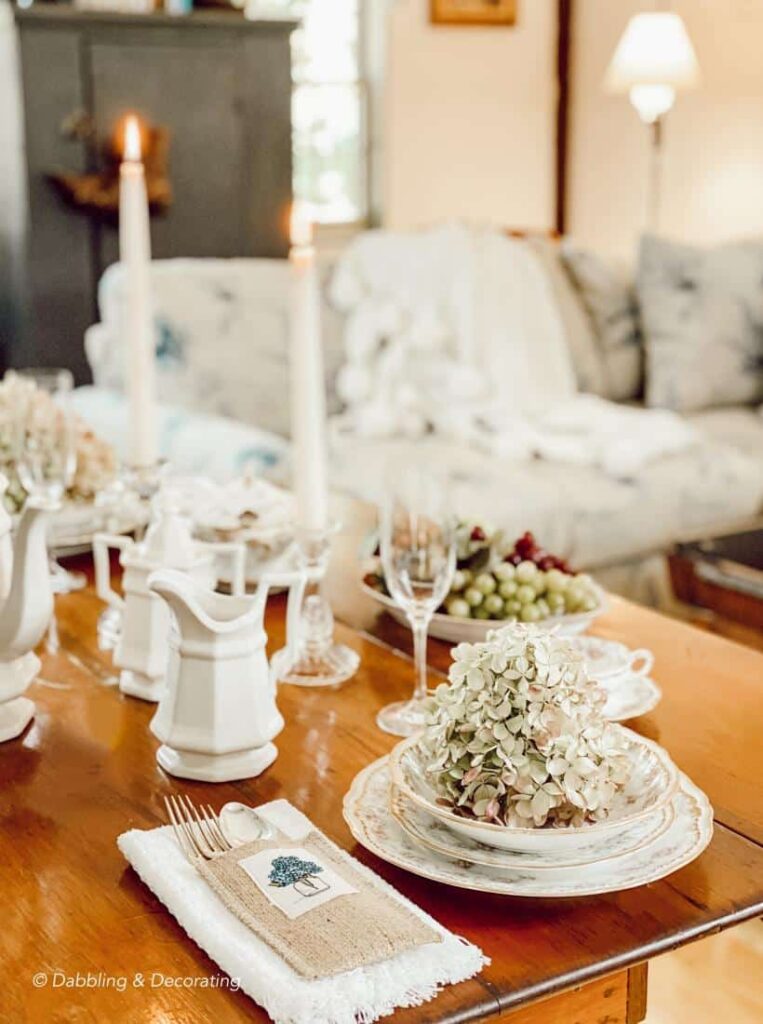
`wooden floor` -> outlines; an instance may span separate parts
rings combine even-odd
[[[763,1019],[763,920],[753,920],[713,937],[696,942],[652,961],[649,968],[648,1009],[645,1024],[759,1024]]]

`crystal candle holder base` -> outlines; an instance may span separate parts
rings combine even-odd
[[[360,663],[359,655],[349,647],[334,641],[334,620],[330,605],[323,591],[323,581],[328,562],[332,534],[336,527],[329,527],[324,530],[297,532],[298,567],[305,572],[307,579],[304,598],[296,615],[289,614],[287,624],[287,646],[275,654],[271,661],[273,675],[282,683],[306,687],[320,687],[335,686],[344,682],[354,675]]]

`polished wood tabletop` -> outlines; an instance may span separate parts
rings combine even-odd
[[[286,721],[275,764],[259,778],[215,786],[169,778],[154,762],[158,742],[147,728],[155,708],[118,692],[109,654],[96,647],[96,620],[103,606],[91,589],[56,599],[61,651],[43,657],[42,673],[29,690],[38,715],[23,735],[0,746],[0,895],[3,909],[0,933],[0,1019],[4,1022],[188,1022],[212,1024],[266,1019],[247,996],[217,987],[191,987],[195,979],[220,979],[220,972],[127,866],[114,842],[121,831],[164,825],[163,795],[179,791],[219,806],[232,799],[254,804],[284,796],[308,814],[316,825],[453,931],[478,944],[493,960],[478,978],[449,988],[428,1005],[395,1014],[395,1021],[457,1022],[506,1016],[514,1024],[631,1024],[644,1017],[645,961],[662,952],[763,912],[763,861],[760,783],[763,755],[754,735],[761,702],[752,684],[763,682],[763,657],[617,601],[598,631],[655,649],[664,703],[634,726],[664,743],[679,763],[710,794],[718,817],[713,841],[700,858],[663,881],[619,894],[572,900],[536,900],[480,895],[437,885],[383,863],[354,843],[341,815],[341,800],[356,772],[394,745],[374,724],[375,713],[384,703],[407,695],[413,678],[406,631],[376,614],[347,576],[341,580],[343,618],[357,618],[365,632],[340,625],[337,632],[362,656],[358,676],[337,690],[311,691],[281,686],[278,700]],[[266,620],[272,650],[283,643],[284,601],[271,599]],[[104,978],[96,988],[57,988],[53,979],[78,975]],[[447,666],[447,646],[431,645],[435,673]]]

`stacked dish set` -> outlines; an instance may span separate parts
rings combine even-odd
[[[344,800],[344,817],[355,839],[383,860],[428,879],[479,892],[528,897],[574,897],[623,890],[656,881],[697,858],[711,840],[713,811],[706,797],[657,744],[610,720],[623,710],[625,682],[634,675],[644,681],[650,700],[660,696],[646,675],[652,662],[650,653],[595,638],[559,638],[532,627],[513,624],[495,633],[484,643],[456,647],[448,683],[439,686],[430,702],[430,726],[359,772]]]

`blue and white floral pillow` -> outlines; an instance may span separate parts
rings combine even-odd
[[[632,282],[613,265],[593,252],[580,248],[567,239],[561,246],[562,261],[587,311],[596,335],[605,378],[603,390],[595,392],[615,401],[625,401],[640,396],[643,389],[643,365],[644,357],[637,299]]]
[[[742,242],[708,249],[670,242],[650,235],[642,238],[638,276],[638,288],[647,353],[647,404],[686,412],[717,406],[748,404],[763,401],[763,242]]]

